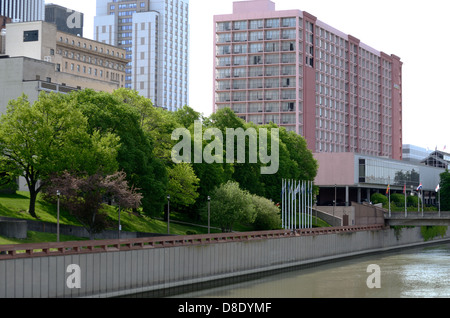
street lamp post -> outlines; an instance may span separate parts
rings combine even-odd
[[[120,241],[121,235],[121,208],[119,205],[118,214],[118,238]]]
[[[337,201],[337,185],[335,185],[335,196],[333,206],[333,216],[335,216],[335,212]]]
[[[60,242],[60,192],[61,191],[57,190],[57,223],[57,242]]]
[[[211,198],[209,195],[207,199],[208,199],[208,234],[210,234],[210,204]]]
[[[168,205],[167,221],[167,231],[169,235],[170,233],[170,195],[167,195]]]

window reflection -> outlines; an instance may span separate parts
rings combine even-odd
[[[414,169],[415,167],[403,164],[391,162],[385,162],[374,159],[359,159],[359,183],[365,183],[386,185],[395,185],[402,186],[406,185],[408,188],[412,186],[417,187],[420,182],[420,173]]]

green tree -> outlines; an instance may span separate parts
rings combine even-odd
[[[251,196],[247,191],[240,189],[239,184],[235,182],[230,181],[215,189],[211,197],[211,215],[211,223],[216,224],[221,228],[223,232],[231,232],[234,226],[238,223],[252,224],[255,220],[256,216],[256,211]]]
[[[145,133],[143,126],[148,117],[152,106],[150,101],[138,95],[135,91],[127,90],[120,90],[113,93],[97,92],[90,90],[84,90],[72,94],[71,97],[77,106],[88,119],[89,127],[92,132],[96,130],[102,133],[111,132],[119,136],[121,142],[118,151],[117,159],[119,166],[119,170],[124,171],[131,186],[136,187],[143,196],[142,207],[145,214],[150,215],[158,214],[162,211],[165,201],[167,182],[167,175],[166,170],[161,160],[155,157],[155,144],[150,135]]]
[[[185,106],[181,108],[174,112],[174,117],[177,122],[180,123],[183,127],[188,128],[195,123],[195,121],[203,119],[200,113],[195,111],[194,109],[188,106]]]
[[[171,203],[172,201],[175,205],[184,206],[189,206],[194,204],[199,195],[197,191],[199,182],[199,180],[196,176],[191,164],[185,163],[179,163],[168,169],[169,179],[168,189],[167,191],[171,198]]]
[[[0,163],[6,166],[9,171],[16,176],[23,176],[26,180],[30,195],[29,213],[36,218],[35,205],[37,196],[42,189],[42,185],[51,174],[64,171],[82,171],[88,173],[94,173],[100,169],[106,172],[113,172],[117,170],[117,163],[116,159],[119,140],[113,133],[100,134],[96,129],[88,133],[87,120],[66,95],[53,93],[49,94],[43,92],[39,95],[39,99],[32,106],[25,95],[9,102],[7,113],[0,118]]]
[[[264,185],[261,179],[261,169],[262,165],[260,161],[254,162],[250,162],[249,152],[250,148],[251,137],[246,134],[244,140],[240,139],[239,131],[247,132],[251,129],[255,130],[256,134],[254,136],[258,141],[258,127],[252,123],[246,123],[240,118],[229,108],[223,108],[210,116],[209,120],[206,121],[206,128],[217,128],[222,132],[224,139],[224,145],[228,140],[232,140],[235,146],[233,155],[235,160],[232,165],[233,171],[232,179],[241,185],[242,188],[254,194],[262,196],[265,194]],[[239,143],[245,142],[245,158],[244,162],[239,162],[238,159]],[[224,149],[224,157],[223,162],[227,165],[227,149]],[[234,139],[230,138],[233,137],[229,134],[228,129],[234,129]],[[259,150],[259,144],[256,140],[257,144]]]

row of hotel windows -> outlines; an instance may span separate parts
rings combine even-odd
[[[278,88],[289,88],[296,87],[296,81],[295,77],[290,78],[288,77],[286,78],[266,78],[266,79],[232,80],[233,81],[228,80],[220,81],[216,82],[216,90],[241,90],[245,89]],[[298,85],[299,83],[299,87],[303,87],[303,79],[299,77]]]
[[[296,27],[296,23],[297,17],[288,17],[286,18],[275,18],[263,20],[264,19],[246,21],[248,20],[241,21],[237,21],[231,22],[232,21],[222,22],[218,22],[216,25],[216,30],[219,32],[235,30],[253,30],[265,28],[295,27]],[[300,23],[302,20],[300,17]]]
[[[297,67],[292,65],[284,65],[282,66],[268,66],[262,67],[259,66],[247,68],[243,68],[241,67],[232,69],[228,68],[216,70],[216,79],[225,79],[233,77],[239,77],[243,78],[248,77],[260,77],[264,76],[268,77],[273,76],[296,76]],[[299,69],[300,74],[301,76],[303,69],[301,68]]]
[[[289,41],[282,41],[280,45],[280,42],[257,43],[249,44],[250,45],[245,44],[225,45],[221,45],[216,47],[216,54],[219,55],[239,54],[256,53],[260,53],[267,52],[265,53],[280,52],[288,52],[288,51],[292,52],[296,50],[295,42]],[[302,52],[301,48],[299,51]]]
[[[234,102],[253,101],[258,101],[287,100],[297,100],[297,95],[296,90],[281,90],[281,93],[279,90],[255,91],[248,91],[250,92],[242,91],[238,91],[231,93],[216,93],[216,102],[218,103],[234,101]],[[299,90],[300,100],[303,96],[303,92]]]
[[[283,40],[288,39],[296,39],[296,35],[297,33],[295,29],[285,29],[281,30],[276,30],[260,31],[246,32],[232,33],[234,34],[228,33],[221,33],[217,35],[216,42],[221,43],[238,42],[267,41],[283,39]],[[302,36],[299,37],[302,38]]]
[[[296,63],[296,54],[284,53],[279,54],[254,55],[248,56],[241,56],[227,57],[217,58],[216,65],[220,67],[223,66],[232,66],[248,65],[271,64],[289,64]]]
[[[295,109],[296,102],[268,102],[264,103],[260,103],[234,103],[231,107],[234,112],[238,114],[257,113],[291,113],[297,110]],[[303,104],[300,102],[299,109],[300,113],[302,110]],[[218,106],[221,108],[223,106]]]

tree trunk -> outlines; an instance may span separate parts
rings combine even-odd
[[[30,187],[30,197],[29,208],[29,212],[32,217],[37,219],[37,216],[35,210],[35,206],[38,192],[36,191],[34,187]]]

